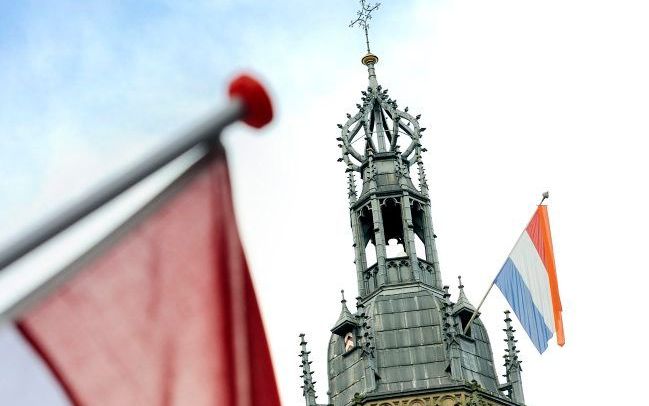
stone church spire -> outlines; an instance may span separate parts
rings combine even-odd
[[[378,59],[370,50],[367,22],[379,5],[360,0],[361,10],[352,25],[360,25],[365,34],[367,52],[361,60],[368,70],[369,84],[362,92],[356,112],[346,114],[347,120],[339,125],[338,143],[345,166],[358,295],[355,309],[349,308],[343,294],[339,315],[332,328],[327,350],[328,401],[331,406],[434,405],[457,405],[522,406],[523,399],[517,367],[510,361],[507,384],[501,385],[497,378],[489,337],[478,313],[473,322],[468,323],[475,310],[464,291],[464,286],[460,278],[458,299],[453,303],[448,287],[443,285],[431,213],[430,186],[424,168],[422,139],[425,129],[419,122],[421,115],[412,115],[407,107],[401,108],[377,80],[376,66]],[[316,404],[305,343],[302,339],[303,375],[307,406]]]

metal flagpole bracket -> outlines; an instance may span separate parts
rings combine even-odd
[[[199,145],[220,145],[220,135],[223,129],[234,122],[241,120],[255,128],[260,128],[271,122],[273,115],[272,104],[267,92],[259,82],[250,76],[242,75],[234,79],[229,86],[230,103],[206,122],[183,136],[176,139],[152,154],[130,169],[97,189],[82,199],[23,235],[0,252],[0,272],[21,258],[70,227],[181,155]]]

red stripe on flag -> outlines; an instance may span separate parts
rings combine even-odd
[[[75,405],[212,405],[219,404],[249,406],[262,399],[264,405],[276,406],[280,403],[260,313],[236,227],[226,164],[224,160],[215,160],[205,167],[177,192],[76,275],[27,312],[18,323],[21,331],[50,367]]]
[[[526,230],[538,253],[544,264],[547,270],[547,264],[545,261],[544,253],[545,249],[544,245],[544,241],[541,234],[542,232],[540,224],[540,216],[539,214],[542,206],[538,206],[538,207],[527,227]]]

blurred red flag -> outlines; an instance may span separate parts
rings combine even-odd
[[[280,404],[267,343],[258,306],[235,223],[227,166],[223,156],[200,164],[127,223],[125,233],[86,264],[82,270],[29,310],[17,323],[21,332],[48,365],[74,405],[232,405],[249,406],[253,404],[275,406]]]

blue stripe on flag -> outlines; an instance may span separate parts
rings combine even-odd
[[[496,278],[495,282],[511,306],[523,327],[539,352],[542,353],[549,347],[547,343],[553,334],[548,328],[541,314],[533,302],[531,294],[528,288],[525,284],[518,270],[511,259],[509,257]]]

